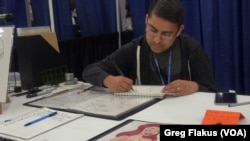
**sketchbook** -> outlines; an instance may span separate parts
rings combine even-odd
[[[59,94],[46,97],[31,101],[23,104],[27,106],[44,107],[48,107],[54,109],[70,112],[82,113],[86,116],[92,116],[96,117],[117,120],[121,120],[141,110],[146,108],[161,100],[153,97],[128,97],[118,96],[111,92],[106,89],[98,87],[95,87],[90,90],[84,91],[80,88],[75,89],[64,92]]]
[[[134,85],[133,88],[134,89],[128,92],[126,92],[114,93],[118,96],[126,96],[143,97],[149,97],[160,98],[164,98],[165,94],[160,91],[165,87],[163,86],[157,85],[157,86],[141,85]]]
[[[30,139],[36,136],[53,129],[57,127],[84,116],[83,114],[79,114],[71,113],[60,111],[56,111],[52,109],[46,108],[42,108],[40,109],[35,109],[35,110],[20,116],[14,118],[7,121],[0,122],[0,134],[2,134],[15,137],[22,139]],[[53,112],[57,112],[57,114],[48,118],[40,120],[40,121],[36,120]],[[28,126],[24,125],[34,120],[38,121]]]

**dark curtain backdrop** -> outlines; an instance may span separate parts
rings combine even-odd
[[[30,3],[32,7],[33,16],[34,20],[33,22],[33,26],[50,26],[49,9],[48,4],[48,0],[30,0]]]
[[[3,14],[7,14],[10,13],[14,15],[14,20],[10,22],[1,21],[0,24],[3,25],[15,25],[17,27],[26,27],[27,25],[26,11],[25,6],[25,0],[1,0],[0,4],[1,4]]]
[[[87,36],[103,34],[115,32],[117,31],[116,28],[117,27],[116,22],[116,0],[75,0],[77,14],[80,26],[82,38]]]
[[[59,40],[69,39],[74,38],[74,29],[72,24],[71,11],[69,3],[69,0],[53,0],[54,15],[55,29],[56,32]]]
[[[73,28],[71,16],[71,12],[69,2],[68,0],[53,0],[53,7],[55,32],[56,32],[58,40],[63,40],[67,39],[74,38]],[[34,21],[33,26],[50,26],[50,22],[49,9],[48,0],[31,0],[32,9],[34,18]]]
[[[217,85],[220,91],[236,90],[237,93],[246,94],[250,94],[250,47],[249,49],[250,41],[250,29],[248,25],[250,25],[250,0],[181,0],[184,6],[186,11],[186,15],[184,23],[185,27],[184,33],[186,33],[196,38],[203,45],[211,60],[214,68],[214,74],[216,79]],[[147,0],[139,4],[138,5],[138,1],[129,0],[129,4],[133,23],[134,34],[136,37],[144,34],[145,25],[144,24],[144,18],[145,10],[148,6]]]
[[[99,35],[84,37],[73,39],[60,41],[59,43],[61,55],[65,57],[69,71],[69,72],[74,73],[75,77],[76,77],[80,80],[82,80],[82,72],[84,68],[88,65],[104,58],[118,48],[118,34],[117,32],[115,33],[111,33]],[[121,39],[122,37],[121,43],[122,45],[132,40],[133,38],[133,32],[131,31],[124,31],[126,32],[121,32]]]
[[[128,3],[131,16],[132,23],[134,31],[134,36],[137,37],[145,33],[145,17],[148,10],[150,3],[154,0],[128,0]]]
[[[243,33],[242,34],[242,45],[238,48],[241,48],[242,55],[238,55],[241,56],[243,56],[241,60],[240,61],[242,65],[243,69],[241,78],[243,79],[241,83],[238,85],[243,85],[243,91],[244,89],[246,93],[250,93],[250,60],[250,56],[249,52],[250,48],[250,26],[249,28],[250,20],[250,1],[244,0],[241,5],[242,5],[242,11],[241,9],[242,17],[242,23],[241,25],[242,29],[241,29]]]

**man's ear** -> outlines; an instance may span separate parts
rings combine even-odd
[[[177,35],[178,36],[181,34],[184,29],[184,25],[182,24],[179,28]]]

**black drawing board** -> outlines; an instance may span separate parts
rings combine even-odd
[[[81,113],[87,116],[91,116],[96,117],[117,120],[121,120],[141,110],[146,108],[151,105],[161,100],[161,99],[157,98],[147,97],[130,97],[118,96],[106,90],[94,89],[87,91],[81,92],[84,90],[80,88],[78,89],[74,89],[64,92],[41,98],[25,103],[24,104],[25,106],[42,107],[46,107],[54,109],[66,111],[70,112]]]

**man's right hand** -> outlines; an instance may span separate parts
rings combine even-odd
[[[133,81],[132,79],[122,76],[114,76],[110,75],[106,77],[103,82],[104,86],[106,86],[110,91],[115,93],[120,92],[126,92],[131,90],[132,89]]]

